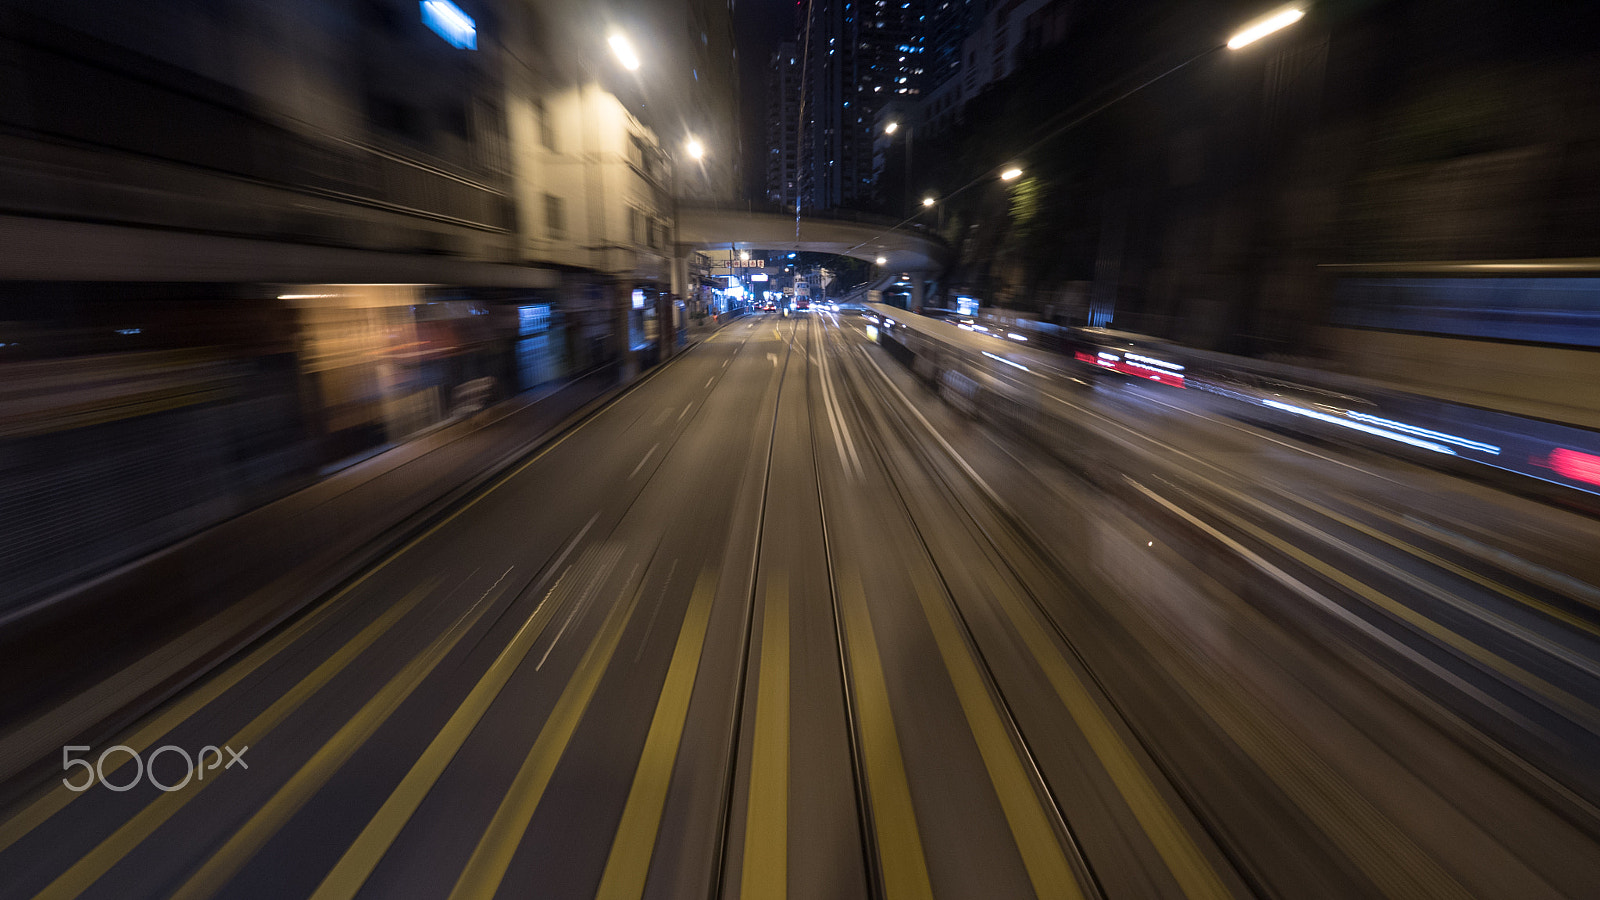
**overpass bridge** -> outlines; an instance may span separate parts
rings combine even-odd
[[[773,250],[787,253],[800,251],[832,253],[872,262],[884,257],[884,271],[905,272],[912,283],[914,303],[920,305],[924,282],[947,266],[952,250],[936,235],[918,228],[900,226],[893,218],[845,212],[800,217],[798,230],[794,214],[739,205],[709,205],[679,202],[677,249],[673,275],[674,291],[680,294],[686,281],[687,249]]]

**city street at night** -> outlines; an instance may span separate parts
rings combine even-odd
[[[1193,408],[1181,391],[1113,386],[1062,394],[1108,445],[1137,458],[1120,489],[1089,490],[1085,474],[967,420],[935,398],[848,319],[821,314],[737,320],[527,459],[240,656],[221,665],[115,738],[170,785],[185,780],[181,753],[152,761],[155,747],[248,746],[248,767],[217,768],[179,790],[40,787],[3,825],[7,896],[592,896],[1462,896],[1582,896],[1599,876],[1590,823],[1597,625],[1593,594],[1561,592],[1577,576],[1543,568],[1560,549],[1540,541],[1593,542],[1593,522],[1402,464],[1290,441]],[[1453,535],[1436,522],[1472,511],[1505,525]],[[128,782],[131,755],[104,759],[105,785]]]
[[[1600,899],[1600,166],[1600,5],[1550,0],[303,0],[8,0],[0,5],[0,900],[1425,900]]]

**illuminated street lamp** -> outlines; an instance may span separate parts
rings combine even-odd
[[[705,149],[703,143],[696,138],[691,137],[687,142],[685,146],[686,151],[690,158],[698,161],[703,159],[705,154]]]
[[[1001,172],[1000,179],[1004,181],[1012,181],[1020,177],[1023,173],[1022,169],[1017,167],[1011,167]]]
[[[910,203],[912,190],[911,185],[912,181],[914,128],[907,124],[905,142],[905,202]],[[900,123],[896,120],[890,120],[883,127],[884,134],[891,136],[896,134],[900,129]]]
[[[1226,45],[1229,49],[1236,50],[1240,49],[1301,20],[1305,14],[1303,10],[1298,8],[1288,8],[1261,19],[1245,27],[1228,40]]]
[[[621,65],[630,71],[637,71],[641,64],[640,60],[626,36],[619,33],[613,33],[608,39],[608,43]]]
[[[921,204],[926,208],[930,208],[934,206],[936,202],[936,198],[931,197],[924,197]]]
[[[875,261],[878,266],[882,266],[886,265],[887,261],[886,257],[882,256],[878,256]]]

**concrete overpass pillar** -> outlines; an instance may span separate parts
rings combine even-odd
[[[688,272],[690,255],[694,250],[684,245],[677,245],[672,256],[670,275],[672,293],[680,299],[687,300],[690,296]]]

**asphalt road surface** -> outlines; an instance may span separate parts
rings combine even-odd
[[[823,314],[734,322],[524,461],[373,567],[156,710],[110,745],[69,751],[92,765],[37,784],[0,815],[0,895],[7,897],[829,898],[1600,897],[1600,590],[1600,529],[1593,520],[1405,463],[1274,433],[1231,418],[1207,398],[1158,386],[1059,382],[1044,399],[1060,407],[1029,441],[954,411],[869,339],[859,321]]]

